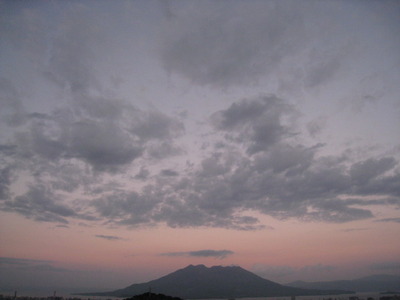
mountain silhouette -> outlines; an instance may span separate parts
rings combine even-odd
[[[400,276],[390,275],[373,275],[357,279],[351,280],[325,281],[317,282],[309,282],[299,281],[293,282],[286,284],[289,286],[301,288],[314,289],[341,289],[350,290],[358,292],[373,292],[396,291],[400,291]]]
[[[343,291],[329,291],[313,290],[284,286],[260,277],[240,267],[236,266],[225,267],[219,266],[214,266],[209,268],[203,265],[190,265],[185,268],[176,271],[158,279],[143,283],[137,284],[133,284],[125,288],[109,292],[101,293],[86,293],[82,295],[101,296],[129,297],[151,291],[157,293],[165,294],[186,299],[228,298],[259,297],[286,296],[311,295],[336,294],[350,293]]]
[[[157,294],[149,292],[146,293],[138,295],[136,295],[130,298],[126,298],[125,300],[182,300],[181,298],[177,297],[168,296],[163,294]]]

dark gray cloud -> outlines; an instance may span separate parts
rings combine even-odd
[[[11,81],[5,78],[0,78],[0,102],[2,109],[0,113],[1,118],[1,122],[9,126],[19,126],[24,122],[26,118],[25,113],[21,99],[17,89]]]
[[[343,52],[339,57],[338,53],[334,53],[337,55],[332,57],[333,53],[325,53],[318,51],[314,50],[310,52],[310,61],[307,65],[306,69],[307,69],[306,75],[304,79],[304,84],[307,88],[311,88],[316,87],[328,81],[339,71],[343,58]]]
[[[131,136],[127,133],[123,131],[113,124],[102,123],[98,124],[94,123],[85,123],[81,122],[73,125],[71,129],[71,133],[72,137],[71,142],[71,152],[75,157],[83,159],[96,168],[100,170],[109,166],[125,165],[131,163],[133,160],[141,155],[143,150],[140,145],[135,145],[132,140]]]
[[[151,226],[162,222],[171,227],[218,227],[242,230],[252,230],[266,228],[250,211],[255,211],[280,219],[296,218],[306,221],[342,223],[373,217],[370,206],[377,205],[400,206],[398,161],[392,157],[372,157],[354,162],[344,155],[334,156],[322,156],[318,153],[324,148],[323,144],[307,146],[297,142],[293,123],[289,121],[296,113],[294,108],[275,96],[262,96],[236,102],[227,108],[212,114],[211,123],[216,139],[215,143],[226,144],[224,148],[217,147],[205,152],[202,161],[187,171],[163,168],[150,178],[150,172],[142,158],[151,157],[147,149],[152,142],[170,143],[183,129],[172,119],[166,116],[153,127],[149,125],[155,119],[153,112],[135,119],[139,110],[130,105],[119,121],[130,115],[135,126],[122,127],[123,123],[99,118],[76,122],[77,116],[71,113],[57,119],[54,115],[30,118],[30,129],[19,133],[12,144],[2,147],[4,162],[15,161],[3,170],[2,191],[3,195],[2,210],[16,212],[34,220],[67,224],[71,218],[89,221],[103,220],[110,224],[132,227]],[[149,180],[143,189],[134,191],[128,189],[122,184],[106,180],[101,174],[120,174],[121,168],[131,166],[139,159],[141,167],[137,168],[136,179]],[[11,199],[8,190],[12,174],[21,167],[31,172],[34,183],[28,192]],[[83,188],[94,199],[68,203],[57,191],[70,192]],[[137,136],[134,130],[142,121],[145,125]],[[169,129],[157,130],[158,126],[168,127],[171,123]]]
[[[326,126],[327,122],[327,118],[325,117],[320,117],[318,118],[317,118],[308,122],[306,126],[309,134],[313,137],[317,136]]]
[[[220,111],[212,115],[212,121],[216,129],[226,132],[229,139],[244,144],[248,153],[253,154],[265,150],[269,147],[288,137],[293,134],[283,119],[293,117],[294,113],[294,109],[282,100],[274,96],[263,96],[256,99],[246,99],[232,104],[228,109]]]
[[[67,224],[71,218],[89,221],[103,220],[109,224],[130,226],[152,226],[160,222],[172,227],[193,227],[204,226],[248,230],[265,228],[251,212],[255,211],[281,219],[296,218],[309,221],[343,222],[374,217],[369,205],[399,205],[400,175],[396,159],[390,156],[374,157],[353,161],[342,155],[327,157],[319,155],[324,144],[304,145],[297,136],[299,129],[294,125],[299,113],[293,105],[273,95],[255,97],[237,101],[211,115],[210,122],[215,140],[213,150],[203,149],[201,161],[189,170],[173,169],[166,164],[152,170],[150,163],[184,153],[177,140],[186,132],[182,121],[157,110],[144,110],[114,96],[100,79],[101,73],[94,68],[107,49],[98,33],[106,26],[102,19],[83,6],[70,6],[64,16],[57,19],[57,29],[44,39],[40,22],[25,15],[15,30],[34,28],[29,42],[8,33],[22,52],[37,58],[31,62],[43,76],[42,80],[61,95],[62,101],[46,112],[28,110],[23,104],[24,89],[8,79],[0,80],[3,125],[19,130],[9,132],[0,147],[0,187],[1,209],[18,213],[35,220]],[[160,53],[165,67],[199,84],[225,87],[250,83],[267,74],[279,69],[289,57],[293,58],[301,51],[311,62],[301,67],[305,73],[301,78],[305,86],[318,87],[339,72],[343,43],[331,50],[298,48],[307,40],[304,29],[307,5],[292,1],[290,11],[287,3],[257,3],[250,7],[239,2],[233,5],[222,2],[211,7],[201,4],[179,8],[172,6],[165,36],[168,40]],[[23,169],[31,186],[25,194],[12,196],[10,190],[14,177]],[[141,180],[142,187],[133,190],[125,183],[116,184],[125,175]],[[311,135],[316,136],[325,123],[317,119],[307,127]],[[82,197],[73,201],[61,194],[82,191]],[[365,200],[365,196],[377,196],[375,200]],[[310,34],[318,36],[320,28]],[[46,40],[44,49],[40,42]]]
[[[175,18],[171,18],[167,28],[166,39],[162,52],[162,58],[166,69],[176,72],[197,83],[218,86],[228,86],[236,84],[249,84],[266,72],[272,72],[285,56],[294,51],[297,41],[302,34],[303,28],[302,17],[298,14],[293,13],[296,9],[291,12],[278,3],[255,3],[251,6],[247,6],[240,2],[232,3],[219,2],[214,4],[212,9],[207,5],[198,4],[191,7],[186,7],[185,14],[177,13]],[[293,5],[298,6],[294,1]]]
[[[356,163],[351,167],[350,172],[351,180],[355,181],[358,183],[365,183],[381,175],[394,167],[396,163],[394,158],[390,157],[385,157],[387,158],[375,159],[372,158],[361,162]]]
[[[227,87],[254,84],[262,77],[284,70],[296,71],[304,85],[309,88],[319,86],[336,75],[340,70],[351,47],[351,36],[342,26],[338,26],[326,11],[334,12],[337,8],[326,2],[317,8],[308,2],[288,1],[267,1],[253,2],[251,6],[243,2],[218,2],[211,5],[206,1],[192,5],[178,7],[171,6],[172,13],[165,27],[165,39],[161,52],[161,56],[166,70],[179,74],[197,84],[218,87]],[[324,39],[329,35],[331,39],[316,48],[314,40]],[[332,38],[340,35],[340,39]],[[292,62],[296,60],[296,68]],[[305,62],[298,67],[300,61]]]
[[[204,159],[194,176],[190,180],[184,179],[176,187],[173,194],[179,194],[184,202],[179,202],[179,206],[169,205],[168,210],[163,212],[174,216],[173,221],[181,226],[187,226],[184,219],[178,215],[178,211],[183,215],[195,215],[190,224],[194,225],[202,222],[212,226],[226,226],[230,228],[240,227],[257,228],[257,219],[248,217],[242,218],[232,218],[233,222],[229,222],[225,216],[235,216],[236,212],[245,209],[256,210],[268,215],[283,219],[294,217],[309,221],[330,222],[338,223],[374,217],[371,210],[356,206],[381,205],[397,205],[396,192],[386,182],[393,182],[398,176],[397,172],[383,174],[397,166],[397,162],[393,157],[373,158],[363,161],[352,163],[345,157],[316,157],[316,153],[324,145],[317,145],[307,148],[300,144],[294,146],[288,143],[290,139],[273,142],[269,147],[260,147],[257,153],[248,153],[255,156],[253,160],[232,149],[213,153]],[[213,123],[218,130],[225,131],[229,129],[236,137],[243,135],[243,140],[225,136],[228,141],[238,145],[247,144],[257,144],[257,135],[251,134],[253,124],[259,122],[258,117],[267,118],[268,99],[256,99],[239,102],[227,109],[213,115]],[[369,194],[368,190],[379,185],[381,190],[376,194],[387,196],[379,200],[368,200],[340,197],[344,195],[362,191],[363,195]],[[369,180],[355,180],[358,168],[372,163],[374,167],[374,173],[369,176]],[[185,212],[185,204],[190,205],[191,210]],[[272,107],[285,107],[272,102]],[[291,128],[287,126],[286,131],[290,132]],[[164,202],[161,209],[166,208]]]
[[[115,192],[106,197],[101,197],[90,203],[100,216],[115,224],[131,226],[152,226],[160,222],[172,227],[196,227],[200,226],[219,227],[242,230],[254,230],[266,227],[258,219],[245,211],[256,211],[280,219],[296,218],[306,221],[341,223],[374,217],[370,206],[379,205],[399,206],[398,193],[398,162],[392,157],[370,158],[354,162],[344,155],[336,156],[321,156],[317,154],[325,145],[319,144],[309,147],[293,142],[295,139],[285,134],[294,130],[289,124],[281,125],[284,129],[281,137],[266,147],[260,147],[257,152],[241,151],[242,146],[258,144],[258,135],[252,134],[254,125],[269,118],[270,109],[273,113],[272,120],[280,125],[279,115],[286,106],[279,103],[280,99],[262,97],[238,102],[212,116],[212,123],[217,134],[229,131],[228,135],[222,134],[216,144],[222,142],[229,146],[222,148],[216,147],[205,155],[203,160],[188,172],[181,174],[165,168],[155,178],[155,183],[148,185],[140,192]],[[265,132],[275,134],[274,130]]]
[[[169,169],[164,169],[162,170],[161,170],[160,174],[161,176],[174,177],[179,175],[179,173],[173,170]]]
[[[98,85],[98,79],[93,75],[94,71],[93,58],[95,54],[90,46],[98,45],[99,33],[98,28],[102,26],[100,20],[96,18],[83,6],[67,6],[65,9],[67,13],[59,20],[58,29],[58,33],[51,41],[51,46],[45,75],[62,88],[67,89],[73,93],[80,93],[85,92],[91,87]]]
[[[135,119],[132,125],[132,132],[136,135],[141,139],[146,140],[154,139],[163,140],[168,140],[172,138],[176,137],[183,133],[184,128],[182,123],[160,112],[155,111],[151,111],[147,112],[143,111],[145,112],[141,112],[137,119]]]
[[[100,217],[117,224],[131,226],[145,226],[153,224],[154,222],[153,218],[158,206],[164,198],[152,191],[152,189],[141,194],[134,192],[114,192],[109,196],[96,199],[92,201],[91,206],[95,208]]]
[[[12,201],[10,200],[4,202],[2,209],[6,211],[14,211],[28,218],[44,222],[51,222],[68,223],[68,217],[75,217],[77,214],[74,209],[62,203],[59,197],[43,186],[37,186],[35,187],[30,187],[29,191],[23,195],[15,197]]]
[[[105,235],[96,235],[97,238],[105,239],[106,240],[112,241],[125,240],[122,238],[117,236]]]
[[[68,223],[69,217],[92,221],[98,218],[84,212],[88,205],[85,201],[75,201],[73,205],[65,197],[61,197],[59,191],[70,193],[79,190],[89,194],[96,194],[117,188],[117,184],[113,183],[112,188],[104,179],[107,175],[120,173],[133,165],[140,160],[162,159],[175,155],[182,150],[174,141],[185,131],[182,122],[157,110],[142,110],[127,102],[113,97],[104,84],[100,84],[99,75],[93,64],[101,55],[105,47],[98,47],[101,39],[98,34],[103,22],[94,14],[83,6],[66,5],[66,14],[57,19],[57,30],[48,35],[46,30],[38,30],[43,25],[35,25],[40,13],[34,9],[29,12],[33,19],[24,14],[19,25],[8,18],[4,22],[13,22],[8,25],[22,34],[25,28],[30,28],[31,45],[26,44],[22,36],[7,34],[8,38],[13,39],[16,47],[23,54],[31,53],[35,59],[31,62],[36,73],[49,89],[55,89],[60,99],[54,102],[46,112],[36,111],[23,105],[26,95],[23,85],[15,85],[12,80],[4,79],[0,80],[0,100],[2,104],[1,121],[11,129],[2,139],[0,149],[0,200],[0,209],[21,214],[29,218],[40,221]],[[21,170],[25,171],[29,189],[27,193],[14,196],[10,193],[11,179],[18,180]],[[45,40],[44,49],[35,47],[35,44]],[[98,215],[103,216],[102,212],[99,208]]]
[[[11,183],[11,173],[10,168],[7,167],[3,169],[0,169],[0,200],[3,199],[8,199],[10,196],[9,192],[9,188]]]
[[[149,170],[144,167],[141,167],[139,171],[134,177],[135,179],[143,181],[147,179],[150,174]]]
[[[12,30],[4,34],[11,39],[22,55],[32,53],[36,59],[28,62],[34,64],[33,69],[44,75],[41,79],[51,88],[57,89],[62,95],[62,101],[54,102],[56,109],[46,114],[28,111],[23,105],[23,85],[16,86],[12,80],[0,79],[0,100],[2,104],[2,121],[11,126],[27,125],[26,129],[19,132],[19,144],[15,145],[27,156],[39,155],[45,158],[57,159],[76,158],[90,164],[96,171],[115,171],[144,155],[160,159],[180,152],[173,140],[184,132],[184,128],[181,122],[156,110],[143,111],[120,99],[115,99],[107,89],[107,84],[100,81],[101,73],[95,68],[96,62],[106,56],[108,47],[100,32],[107,32],[105,24],[98,14],[83,5],[60,4],[64,13],[56,19],[56,25],[43,29],[45,25],[39,21],[44,19],[36,9],[21,10],[18,6],[8,8],[15,12],[19,12],[20,22],[15,23],[14,19],[8,16],[3,20]]]
[[[209,249],[205,250],[192,251],[184,252],[173,252],[163,253],[160,255],[167,256],[173,256],[171,257],[178,256],[182,256],[203,257],[212,257],[220,259],[223,259],[230,255],[234,254],[234,252],[229,250],[210,250]]]
[[[57,112],[47,121],[32,121],[30,131],[19,135],[19,140],[25,148],[26,152],[30,150],[32,155],[38,154],[43,157],[54,159],[67,158],[76,158],[92,166],[95,170],[104,171],[110,171],[118,169],[118,167],[130,164],[134,160],[144,155],[151,155],[151,152],[163,147],[163,143],[173,144],[172,140],[182,132],[181,123],[159,113],[164,118],[164,122],[159,123],[155,122],[152,127],[154,131],[161,126],[160,129],[165,133],[158,135],[154,132],[149,132],[147,136],[142,132],[136,133],[134,129],[127,130],[123,129],[124,125],[124,116],[120,116],[119,122],[110,121],[106,118],[94,120],[86,119],[84,121],[77,119],[75,115],[71,115],[64,111],[64,116],[59,116],[61,112]],[[155,119],[148,119],[142,116],[137,121],[136,116],[142,112],[132,109],[132,113],[129,117],[131,121],[140,125],[142,121],[150,125]],[[146,142],[150,139],[156,140],[150,144]],[[165,156],[159,154],[157,158],[161,158]],[[95,103],[92,104],[96,107],[100,106]],[[147,146],[150,150],[145,152]]]

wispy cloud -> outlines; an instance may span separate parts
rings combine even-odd
[[[348,232],[361,231],[369,230],[371,228],[346,228],[348,229],[343,229],[344,232]]]
[[[385,218],[383,219],[379,219],[374,222],[391,222],[400,223],[400,218]]]
[[[5,269],[10,268],[17,269],[21,271],[26,271],[49,272],[72,272],[72,270],[60,267],[54,266],[55,262],[50,260],[44,260],[30,259],[20,258],[4,257],[0,257],[0,267]]]
[[[0,257],[0,264],[5,265],[26,265],[35,264],[50,263],[53,261],[46,260],[42,260],[28,259],[22,258],[4,257]]]
[[[119,236],[105,235],[95,235],[95,237],[111,241],[124,240],[124,238],[118,237]]]
[[[202,250],[183,252],[174,252],[162,253],[159,255],[166,256],[173,256],[171,257],[177,256],[181,256],[202,257],[212,257],[220,259],[223,259],[230,255],[234,255],[234,252],[229,250],[212,250],[206,249],[208,250]]]
[[[27,271],[31,271],[48,272],[73,272],[72,270],[64,268],[58,267],[48,264],[38,264],[40,265],[27,266],[23,267],[23,270]]]

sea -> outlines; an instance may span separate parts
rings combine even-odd
[[[122,298],[106,296],[87,296],[79,295],[80,292],[89,292],[87,291],[99,292],[110,291],[111,289],[94,291],[93,289],[77,290],[78,289],[70,290],[66,289],[52,290],[25,290],[17,291],[8,289],[6,290],[0,288],[0,298],[13,299],[16,293],[17,298],[23,298],[57,300],[65,299],[98,300],[121,300]],[[248,298],[226,299],[228,298],[220,299],[195,299],[198,300],[378,300],[382,297],[391,295],[382,294],[378,292],[370,292],[368,293],[358,293],[338,295],[302,296],[290,297],[266,297]]]

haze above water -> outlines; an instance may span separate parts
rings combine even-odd
[[[5,289],[47,288],[51,291],[68,287],[79,289],[119,288],[157,278],[190,264],[221,265],[238,265],[267,279],[278,282],[352,279],[374,274],[400,275],[400,154],[400,1],[225,1],[21,1],[1,0],[0,9],[0,286]]]

